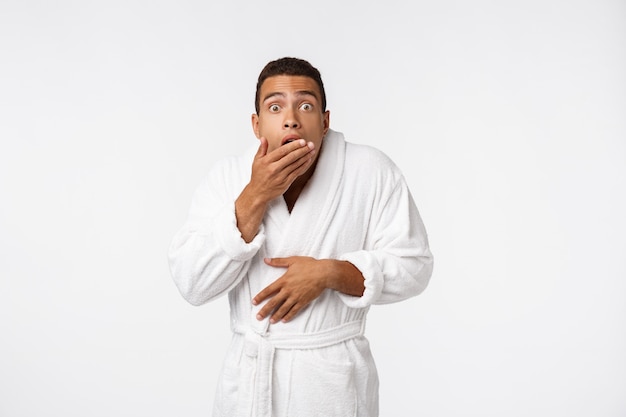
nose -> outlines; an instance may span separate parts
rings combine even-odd
[[[299,122],[297,118],[296,113],[292,110],[290,111],[286,111],[285,114],[284,124],[284,128],[289,129],[294,129],[299,127]]]

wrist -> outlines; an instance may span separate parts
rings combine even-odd
[[[256,195],[245,188],[236,200],[235,203],[235,214],[237,225],[242,237],[247,243],[251,242],[256,235],[261,224],[267,208],[267,202],[257,197]]]
[[[325,284],[327,288],[348,294],[361,296],[364,291],[364,277],[358,268],[348,261],[328,259],[326,260],[326,280]]]
[[[260,210],[264,213],[269,203],[269,200],[263,196],[263,194],[255,191],[249,183],[244,188],[237,199],[235,203],[237,207],[243,210],[248,209],[252,212],[257,212]]]

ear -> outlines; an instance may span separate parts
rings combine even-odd
[[[252,128],[257,138],[260,139],[259,124],[259,118],[257,114],[255,113],[254,112],[251,116],[251,120]]]
[[[329,130],[330,124],[330,110],[329,112],[328,110],[324,112],[323,117],[323,128],[324,134],[325,136],[328,130]]]

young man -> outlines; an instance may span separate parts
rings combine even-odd
[[[284,58],[268,63],[259,76],[256,95],[256,113],[252,115],[252,129],[260,142],[240,157],[224,159],[213,168],[194,196],[187,222],[174,237],[168,256],[173,278],[184,299],[197,306],[228,293],[233,337],[222,371],[215,400],[214,416],[300,416],[378,416],[378,377],[364,332],[365,320],[370,305],[400,301],[423,292],[429,281],[433,265],[426,232],[405,180],[396,165],[383,153],[371,147],[346,142],[342,134],[330,129],[324,87],[318,70],[302,59]]]

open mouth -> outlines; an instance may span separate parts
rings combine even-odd
[[[299,139],[298,136],[294,135],[288,135],[287,137],[282,140],[284,140],[283,145],[286,145],[295,141]]]

